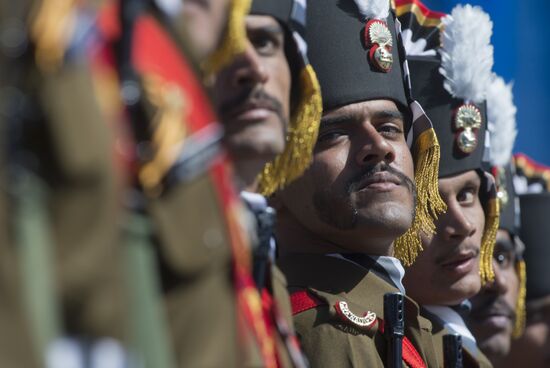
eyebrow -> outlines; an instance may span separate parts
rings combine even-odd
[[[348,122],[354,118],[351,114],[341,114],[341,115],[326,117],[322,117],[321,120],[320,124],[320,128],[326,127],[332,125],[336,125]]]
[[[402,113],[398,110],[380,110],[372,113],[370,119],[380,120],[384,119],[389,120],[399,120],[404,121],[404,117]],[[331,125],[336,125],[355,119],[353,114],[344,113],[336,116],[325,117],[321,118],[320,127],[321,128]]]
[[[497,240],[495,246],[505,251],[515,251],[515,248],[513,242],[508,239]]]
[[[283,34],[284,32],[282,28],[279,24],[273,24],[271,25],[264,25],[255,27],[251,27],[247,28],[247,33],[252,33],[250,34],[259,33],[266,33],[271,34],[274,36],[279,36]]]
[[[400,120],[404,121],[404,117],[401,111],[397,110],[379,110],[381,111],[376,111],[372,114],[371,118],[376,119],[383,119]]]

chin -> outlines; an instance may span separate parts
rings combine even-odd
[[[485,355],[487,355],[490,360],[501,359],[508,355],[510,351],[511,341],[511,335],[505,332],[501,332],[490,335],[488,339],[480,339],[476,336],[479,347]]]
[[[400,203],[389,203],[391,204],[386,203],[382,203],[377,206],[368,206],[368,208],[358,209],[358,215],[357,222],[358,226],[368,226],[374,229],[376,233],[387,234],[397,238],[406,232],[412,224],[412,207],[408,206],[404,206]]]
[[[476,295],[481,290],[481,285],[479,275],[468,275],[462,278],[461,280],[454,284],[449,286],[445,289],[445,302],[441,304],[450,305],[455,305],[459,304],[465,300],[470,298]]]

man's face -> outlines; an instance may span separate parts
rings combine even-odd
[[[277,201],[282,203],[279,213],[281,222],[290,221],[296,222],[319,239],[319,245],[330,244],[345,251],[364,252],[371,254],[386,255],[393,241],[410,227],[414,214],[414,178],[412,157],[405,140],[403,116],[394,102],[387,100],[374,100],[350,104],[328,112],[322,118],[312,164],[302,177],[291,184],[277,195]]]
[[[519,292],[519,279],[516,269],[516,256],[514,243],[509,233],[505,230],[499,230],[494,251],[493,262],[495,277],[494,281],[483,286],[479,294],[471,298],[472,310],[467,319],[467,324],[476,338],[479,347],[495,365],[509,353],[515,318],[515,309]]]
[[[225,144],[234,161],[238,170],[241,163],[254,160],[257,164],[250,174],[255,177],[264,165],[284,150],[286,131],[290,109],[291,73],[285,53],[285,36],[283,28],[273,17],[251,15],[246,18],[247,35],[249,41],[245,52],[230,65],[220,72],[217,77],[214,92],[214,98],[219,115],[225,129]]]
[[[479,256],[482,236],[485,223],[484,211],[478,195],[481,183],[479,175],[473,170],[461,174],[439,179],[439,191],[448,208],[446,214],[441,214],[436,222],[436,235],[422,235],[422,242],[424,249],[420,254],[413,265],[407,269],[403,280],[408,294],[420,304],[455,305],[479,292],[481,285],[479,273]]]
[[[550,295],[539,299],[528,301],[526,307],[526,312],[527,316],[525,332],[520,338],[512,342],[512,348],[510,354],[506,359],[506,363],[501,366],[508,368],[516,367],[545,368],[550,367]]]
[[[231,0],[185,0],[183,7],[183,11],[184,25],[186,29],[193,47],[193,49],[198,60],[203,61],[218,47],[223,36],[227,21],[228,7]]]

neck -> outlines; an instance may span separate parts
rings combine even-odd
[[[344,231],[332,233],[321,233],[313,232],[301,223],[297,221],[286,212],[282,213],[278,211],[278,215],[276,227],[276,234],[279,252],[281,256],[298,253],[315,254],[348,253],[362,253],[374,256],[392,256],[393,252],[393,238],[370,236],[367,234],[356,231]]]
[[[259,183],[258,176],[261,172],[266,163],[263,160],[260,162],[252,160],[235,160],[233,165],[235,173],[235,185],[239,191],[257,192]]]

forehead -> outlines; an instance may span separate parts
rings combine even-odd
[[[323,114],[323,118],[330,118],[335,116],[346,115],[352,115],[356,116],[358,115],[366,117],[370,116],[379,111],[399,111],[397,107],[396,103],[390,100],[372,100],[368,101],[364,101],[350,104],[339,107],[328,111]]]
[[[249,32],[262,29],[268,30],[272,32],[279,33],[283,34],[283,29],[278,21],[274,18],[270,16],[266,15],[247,15],[245,22],[248,33]]]
[[[454,191],[462,188],[467,185],[472,185],[481,186],[481,179],[479,175],[476,170],[470,170],[465,172],[455,175],[443,177],[439,178],[439,189],[442,191]]]

